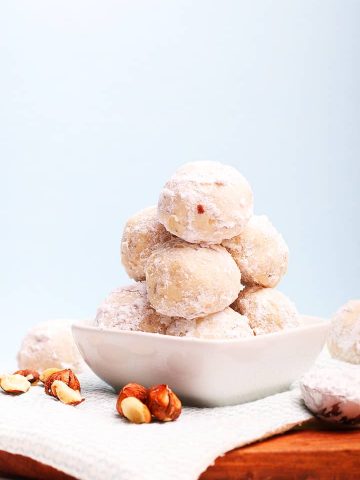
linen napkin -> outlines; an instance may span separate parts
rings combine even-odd
[[[208,408],[197,408],[185,407],[180,418],[176,422],[139,425],[131,424],[117,414],[115,407],[117,397],[113,390],[91,373],[79,376],[86,401],[76,407],[67,406],[46,395],[42,386],[31,387],[28,393],[16,397],[0,392],[0,449],[12,453],[24,455],[55,468],[82,480],[154,480],[189,480],[196,479],[219,456],[232,449],[285,431],[313,417],[303,406],[298,388],[239,406]]]

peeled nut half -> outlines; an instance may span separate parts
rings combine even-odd
[[[38,372],[34,370],[29,369],[25,369],[23,370],[19,370],[15,372],[14,371],[14,375],[18,374],[19,375],[24,376],[31,384],[33,386],[37,385],[39,381],[39,377],[40,377]]]
[[[119,414],[123,416],[122,404],[123,400],[129,397],[133,397],[139,400],[144,404],[146,404],[147,400],[148,393],[148,389],[141,385],[134,383],[129,383],[123,387],[119,394],[117,401],[116,408]]]
[[[140,384],[130,383],[123,387],[119,394],[116,405],[116,409],[120,415],[128,419],[130,422],[139,424],[144,423],[151,423],[151,414],[147,406],[148,389]]]
[[[148,407],[136,397],[126,397],[121,403],[121,407],[123,416],[133,423],[139,424],[146,423],[151,423],[151,414]]]
[[[2,376],[0,385],[3,390],[7,393],[15,395],[25,393],[31,388],[31,384],[27,378],[22,375],[18,374],[14,374],[12,375],[6,375]]]
[[[81,396],[80,390],[74,390],[67,385],[67,384],[60,380],[55,380],[51,386],[51,391],[52,395],[63,403],[69,405],[75,406],[81,403],[86,400]]]

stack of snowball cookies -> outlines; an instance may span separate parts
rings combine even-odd
[[[299,326],[300,320],[296,307],[287,297],[275,288],[287,271],[288,261],[288,248],[283,238],[265,215],[253,215],[253,192],[248,182],[235,168],[217,162],[200,161],[186,164],[179,168],[167,182],[160,193],[158,205],[146,208],[129,219],[124,230],[121,243],[121,258],[128,275],[135,281],[128,286],[121,287],[112,292],[98,309],[95,322],[99,327],[207,339],[227,339],[248,337],[270,333]]]

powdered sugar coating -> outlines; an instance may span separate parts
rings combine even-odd
[[[111,292],[98,309],[94,324],[100,327],[118,330],[141,331],[152,333],[164,333],[171,319],[162,315],[157,313],[151,306],[147,298],[146,286],[144,282],[138,282],[131,285],[118,288]]]
[[[230,339],[250,337],[254,335],[246,317],[239,314],[227,306],[223,311],[208,315],[204,317],[188,320],[182,318],[174,319],[167,329],[166,332],[167,335],[191,337],[206,339]]]
[[[234,168],[217,162],[202,161],[188,163],[179,168],[165,185],[159,197],[158,208],[159,220],[171,233],[191,243],[212,243],[219,244],[225,239],[231,238],[241,233],[253,212],[253,194],[250,186],[246,179]]]
[[[129,276],[138,281],[145,280],[145,264],[152,251],[159,245],[169,240],[173,237],[158,220],[156,206],[152,206],[142,210],[134,215],[127,221],[123,234],[121,244],[121,260]]]
[[[347,364],[338,362],[336,365],[322,366],[314,366],[300,381],[300,386],[303,398],[306,405],[313,413],[325,421],[334,422],[350,425],[360,425],[360,366]]]
[[[178,239],[174,239],[155,250],[148,260],[146,267],[146,281],[149,301],[156,311],[168,316],[185,318],[190,319],[221,311],[234,301],[242,287],[240,282],[241,274],[234,260],[224,247],[215,245],[202,246],[184,242]]]
[[[287,245],[282,236],[275,228],[266,215],[253,215],[247,224],[241,234],[231,239],[223,241],[223,246],[225,246],[231,254],[236,262],[242,274],[242,283],[249,286],[256,285],[267,287],[275,287],[280,281],[283,276],[287,272],[289,251]]]
[[[264,288],[257,286],[247,287],[242,291],[237,299],[232,306],[238,312],[248,317],[250,325],[256,335],[270,333],[286,329],[297,328],[300,324],[299,315],[295,306],[285,295],[277,290],[270,288]]]
[[[340,362],[323,366],[315,366],[301,378],[301,384],[313,389],[326,393],[345,397],[352,400],[356,400],[360,403],[360,367]]]
[[[70,368],[77,372],[81,372],[85,367],[83,360],[73,338],[71,328],[72,321],[67,319],[56,319],[43,322],[33,327],[24,338],[17,356],[18,364],[20,369],[32,369],[40,371],[50,368],[62,368],[60,369]]]
[[[330,352],[333,357],[348,362],[356,364],[360,364],[360,300],[350,300],[336,313],[332,320],[328,337],[327,344]]]

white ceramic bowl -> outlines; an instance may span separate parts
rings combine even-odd
[[[201,406],[222,406],[247,402],[286,390],[290,385],[309,369],[322,349],[325,342],[328,326],[328,322],[322,319],[311,317],[303,317],[303,326],[296,329],[243,339],[229,340],[205,340],[139,332],[119,331],[99,328],[88,324],[80,323],[73,325],[74,338],[85,361],[96,375],[119,391],[126,383],[134,382],[149,386],[161,383],[169,384],[185,404]]]

